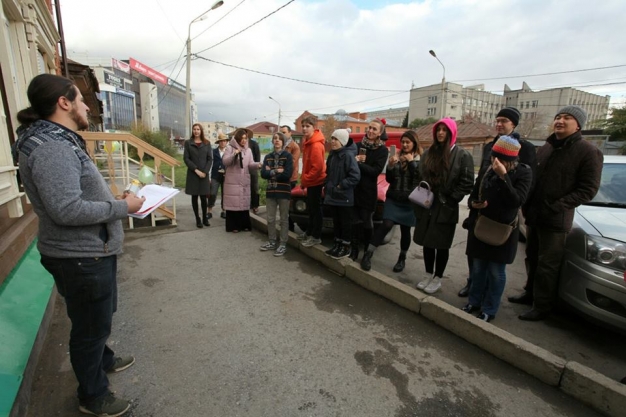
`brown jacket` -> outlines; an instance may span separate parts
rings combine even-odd
[[[291,154],[293,163],[293,172],[290,179],[290,183],[297,182],[299,175],[299,169],[300,155],[301,153],[299,145],[294,141],[296,140],[291,140],[287,146],[284,149]]]
[[[583,139],[579,131],[567,138],[563,139],[562,146],[553,146],[560,145],[554,134],[549,137],[546,142],[537,152],[537,178],[535,182],[535,187],[527,201],[525,208],[526,224],[554,231],[569,232],[572,226],[575,208],[582,204],[590,201],[596,194],[599,188],[603,163],[603,155],[597,147]]]

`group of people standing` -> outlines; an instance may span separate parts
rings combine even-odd
[[[324,204],[330,209],[333,221],[334,243],[325,253],[338,260],[347,257],[358,262],[362,247],[361,268],[369,271],[375,251],[395,224],[401,229],[400,253],[392,271],[403,272],[411,239],[423,248],[424,271],[419,276],[416,287],[430,295],[440,290],[459,218],[459,203],[468,195],[469,216],[462,224],[468,231],[466,250],[469,273],[467,284],[458,294],[469,299],[463,310],[487,322],[496,318],[506,281],[506,266],[515,260],[519,235],[519,224],[525,216],[528,229],[526,259],[528,280],[524,294],[508,298],[511,303],[535,304],[533,310],[519,316],[523,320],[542,320],[552,309],[566,234],[571,228],[574,207],[593,198],[598,189],[602,164],[602,153],[582,139],[580,132],[586,120],[586,112],[578,106],[565,106],[555,116],[552,134],[537,154],[534,146],[514,132],[522,114],[514,107],[503,107],[496,116],[496,138],[484,146],[476,182],[472,155],[457,145],[457,123],[448,117],[440,120],[432,127],[432,145],[424,152],[416,132],[408,130],[401,135],[400,149],[389,154],[385,119],[372,119],[362,140],[355,144],[348,129],[337,129],[331,134],[329,154],[325,159],[325,139],[313,115],[301,120],[303,136],[302,151],[290,138],[291,129],[284,125],[272,138],[273,149],[260,164],[247,144],[253,132],[238,128],[227,147],[225,137],[217,139],[221,146],[212,152],[208,149],[199,125],[193,125],[193,136],[185,146],[185,160],[188,166],[188,188],[198,226],[207,225],[217,188],[211,187],[209,202],[201,195],[209,189],[203,185],[212,164],[222,176],[224,194],[222,199],[227,231],[250,230],[251,177],[259,172],[267,182],[268,241],[259,249],[281,256],[286,252],[287,234],[290,227],[288,213],[291,190],[297,185],[299,158],[302,154],[300,187],[306,191],[306,203],[309,214],[308,227],[298,237],[304,247],[320,244]],[[378,178],[385,168],[388,187],[381,226],[374,230],[373,217],[378,198]],[[482,236],[486,221],[510,227],[503,243],[495,244]],[[425,182],[434,195],[432,205],[428,208],[409,202],[410,193]],[[280,215],[280,237],[275,226]],[[202,218],[198,212],[198,196],[202,207]],[[481,216],[481,234],[475,232]]]
[[[306,188],[310,214],[308,230],[300,236],[305,246],[319,245],[322,223],[322,192],[325,187],[324,202],[333,209],[335,243],[327,254],[337,258],[349,256],[356,261],[361,244],[365,250],[360,266],[369,270],[373,254],[387,230],[397,223],[402,231],[400,256],[393,271],[404,269],[411,227],[415,227],[413,240],[424,248],[425,273],[417,287],[431,294],[439,290],[459,216],[459,203],[469,193],[470,218],[465,223],[469,233],[466,251],[470,268],[469,285],[458,294],[470,297],[464,311],[477,312],[481,320],[490,321],[495,317],[506,280],[505,269],[514,259],[517,246],[520,207],[527,221],[526,261],[528,278],[524,292],[508,301],[534,306],[518,318],[531,321],[546,319],[553,309],[567,234],[572,226],[575,207],[591,200],[598,191],[603,163],[603,154],[580,134],[588,116],[582,108],[572,105],[561,108],[554,117],[552,134],[537,152],[513,132],[520,119],[520,112],[512,107],[503,108],[497,115],[498,136],[484,148],[481,166],[476,183],[471,155],[456,145],[456,123],[450,119],[442,119],[433,126],[433,144],[423,154],[416,134],[409,130],[402,135],[400,151],[389,156],[384,141],[386,124],[381,120],[371,121],[364,141],[354,145],[347,130],[337,129],[331,136],[331,150],[325,162],[324,139],[312,116],[301,121],[304,135],[301,187]],[[24,188],[39,220],[37,247],[41,255],[41,263],[53,277],[72,323],[69,346],[70,360],[78,382],[79,411],[90,415],[117,416],[129,411],[130,402],[113,396],[106,374],[123,371],[136,363],[133,355],[118,356],[106,343],[111,332],[112,316],[117,308],[117,255],[121,254],[124,234],[122,220],[141,209],[145,200],[130,192],[114,196],[90,156],[84,139],[77,132],[88,128],[89,109],[75,83],[64,77],[42,73],[31,80],[27,92],[30,105],[16,115],[20,124],[14,148]],[[286,250],[288,223],[288,200],[298,174],[299,148],[283,131],[273,136],[273,150],[262,163],[255,159],[248,144],[253,132],[239,128],[230,140],[224,136],[218,137],[218,147],[212,150],[199,125],[194,125],[192,137],[185,145],[185,161],[188,167],[187,193],[191,195],[198,227],[207,226],[220,184],[223,192],[222,206],[229,232],[250,229],[250,173],[259,172],[268,182],[268,243],[260,248],[281,256]],[[487,244],[476,227],[482,216],[497,223],[515,226],[504,244]],[[376,181],[386,162],[389,186],[381,228],[373,231],[372,215],[376,202]],[[435,197],[429,209],[408,203],[408,195],[422,180],[429,183]],[[278,241],[275,229],[276,211],[281,213],[281,233]],[[362,235],[353,233],[358,222]]]

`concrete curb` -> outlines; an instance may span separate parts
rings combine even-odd
[[[301,246],[295,233],[289,232],[289,246],[296,248],[341,276],[345,276],[359,285],[409,310],[422,315],[440,326],[502,360],[552,386],[558,387],[564,392],[579,401],[610,417],[622,417],[626,408],[626,386],[576,362],[568,361],[505,331],[491,324],[481,321],[457,308],[375,271],[364,271],[356,264],[349,260],[335,260],[325,255],[326,248],[320,245],[308,248]],[[252,225],[260,231],[267,232],[267,223],[264,218],[251,214]]]

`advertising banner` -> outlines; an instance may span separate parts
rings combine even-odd
[[[121,88],[124,88],[124,82],[122,78],[104,71],[104,82],[109,85]]]
[[[183,85],[170,78],[168,80],[168,85],[179,90],[183,92],[186,92],[186,87]]]
[[[168,77],[149,67],[130,57],[130,68],[152,79],[153,80],[165,85],[168,85]]]
[[[130,74],[130,68],[129,64],[126,63],[121,61],[114,58],[112,58],[112,67],[124,72]]]

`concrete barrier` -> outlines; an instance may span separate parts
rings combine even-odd
[[[626,415],[626,385],[610,379],[587,367],[573,361],[567,363],[564,370],[560,386],[564,392],[595,409],[611,417],[621,417]]]

